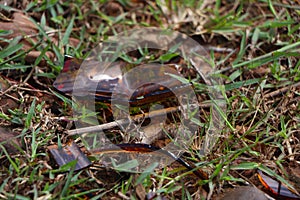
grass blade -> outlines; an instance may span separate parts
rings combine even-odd
[[[62,39],[62,45],[64,46],[68,44],[70,35],[72,31],[73,27],[74,21],[75,18],[73,17],[70,22],[68,26]]]

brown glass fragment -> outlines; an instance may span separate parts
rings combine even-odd
[[[89,166],[91,163],[90,161],[86,156],[74,142],[72,142],[62,147],[64,148],[60,148],[56,145],[49,146],[48,148],[50,152],[59,166],[62,166],[74,160],[77,160],[77,162],[75,167],[75,171],[80,170]]]

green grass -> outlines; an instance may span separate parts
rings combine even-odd
[[[300,80],[299,25],[300,7],[284,4],[280,1],[261,0],[251,4],[242,0],[232,3],[217,0],[209,2],[199,1],[156,1],[149,4],[137,4],[127,1],[120,0],[113,4],[108,1],[36,1],[28,2],[23,5],[0,5],[2,15],[12,18],[14,9],[22,9],[24,14],[29,17],[36,30],[31,34],[25,33],[13,38],[7,37],[13,30],[0,30],[0,75],[9,81],[8,90],[1,91],[3,87],[0,82],[0,100],[7,99],[13,100],[18,106],[8,107],[7,112],[0,108],[0,127],[7,127],[18,133],[23,146],[17,154],[12,154],[4,147],[4,143],[0,141],[0,199],[7,199],[84,199],[84,195],[94,195],[94,199],[100,198],[104,199],[119,198],[138,199],[151,192],[172,199],[205,199],[198,190],[202,184],[209,183],[214,199],[219,186],[225,190],[233,183],[240,184],[246,182],[259,183],[253,179],[255,170],[259,169],[292,188],[298,185],[288,178],[295,175],[289,171],[289,167],[299,163],[300,152],[299,145],[299,94],[299,86],[291,87]],[[217,109],[224,123],[217,142],[211,152],[204,156],[200,153],[199,146],[213,118],[209,109],[199,108],[203,115],[197,123],[202,126],[199,131],[199,140],[185,151],[184,158],[210,174],[210,180],[200,180],[176,164],[160,169],[152,165],[140,174],[128,173],[133,164],[116,165],[114,172],[110,172],[96,159],[92,167],[78,172],[74,170],[75,162],[58,168],[46,147],[52,144],[65,144],[70,139],[75,139],[78,143],[83,142],[77,138],[69,138],[65,131],[74,128],[71,98],[56,91],[51,85],[63,67],[64,53],[79,58],[85,58],[97,44],[122,31],[149,26],[168,28],[185,33],[217,50],[209,50],[217,71],[214,76],[220,78],[224,84],[222,94],[227,106],[225,113]],[[140,49],[140,58],[136,59],[130,55],[121,55],[122,59],[134,65],[154,62],[165,63],[175,58],[177,54]],[[196,93],[207,103],[214,104],[207,96],[202,77],[196,76],[182,81],[193,82]],[[100,105],[99,120],[105,122],[109,108],[105,105]],[[26,56],[33,51],[41,52],[32,62],[26,61]],[[86,111],[85,115],[77,118],[87,120],[91,114]],[[29,38],[29,46],[25,47],[24,39]],[[1,17],[0,22],[14,23]],[[234,50],[229,52],[222,51],[221,47]],[[53,58],[48,57],[47,52],[52,52]],[[76,40],[73,45],[71,40]]]

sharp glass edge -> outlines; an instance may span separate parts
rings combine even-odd
[[[208,179],[207,175],[196,170],[194,166],[188,163],[181,158],[166,150],[157,147],[152,145],[141,143],[137,143],[131,144],[126,143],[120,144],[115,145],[105,148],[91,150],[90,153],[95,154],[108,153],[114,151],[136,152],[145,153],[156,152],[161,153],[171,158],[186,168],[191,171],[200,178],[204,180]],[[76,165],[75,170],[80,170],[89,166],[92,164],[85,154],[80,149],[75,142],[71,142],[71,144],[68,144],[63,147],[59,149],[57,145],[53,145],[48,147],[48,148],[59,166],[64,165],[76,159],[78,160]]]

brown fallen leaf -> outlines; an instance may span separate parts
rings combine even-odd
[[[242,186],[232,189],[226,189],[226,191],[220,196],[216,198],[219,200],[268,200],[268,199],[264,193],[258,189],[252,186]]]
[[[23,45],[23,50],[29,50],[33,45],[33,44],[37,42],[37,38],[35,37],[30,37],[30,36],[38,34],[38,30],[33,22],[25,15],[23,13],[15,12],[13,15],[13,19],[10,21],[0,22],[0,29],[3,30],[11,31],[13,33],[4,36],[2,37],[9,40],[17,37],[21,37],[20,43],[24,44]],[[36,54],[40,55],[41,54],[37,51],[33,50],[34,51],[29,52],[25,59],[27,59],[27,57],[32,57],[31,53],[36,55]],[[8,42],[4,41],[0,41],[0,46],[4,46],[8,45]],[[46,54],[49,58],[53,58],[54,54],[51,52],[47,52],[47,54]]]
[[[3,128],[0,128],[0,144],[5,147],[5,148],[9,155],[10,154],[14,154],[18,152],[19,150],[15,147],[21,147],[21,143],[20,138],[17,138],[18,134],[10,131]],[[0,148],[0,152],[2,155],[3,150],[4,149]]]
[[[13,91],[8,93],[8,96],[3,94],[8,88],[9,90],[10,85],[8,81],[3,77],[0,76],[0,95],[1,93],[0,100],[0,112],[2,111],[3,113],[7,114],[9,109],[13,110],[19,106],[18,102],[14,99],[12,98],[14,98],[18,99],[17,94],[14,92]]]
[[[140,199],[145,199],[146,195],[147,195],[146,192],[145,188],[141,183],[137,185],[135,189],[135,191],[137,195],[139,198]]]
[[[21,38],[20,43],[24,44],[23,45],[22,49],[26,51],[33,47],[38,41],[39,33],[39,31],[35,24],[31,21],[29,17],[24,14],[20,12],[15,12],[13,15],[12,19],[13,20],[0,22],[0,30],[12,31],[11,32],[13,33],[3,36],[2,37],[9,40],[14,38],[19,37]],[[25,58],[26,62],[30,63],[34,63],[35,59],[39,56],[41,52],[37,50],[33,50],[29,52],[28,53]],[[54,44],[58,44],[59,39],[57,34],[53,33],[52,35],[49,35],[49,37]],[[69,38],[69,42],[71,46],[76,46],[79,44],[79,40],[78,40],[74,38]],[[49,51],[45,53],[48,58],[49,56],[49,59],[53,60],[55,56],[53,52]],[[0,46],[4,46],[8,45],[8,42],[4,41],[0,41]],[[46,63],[43,59],[39,65],[44,66]]]

